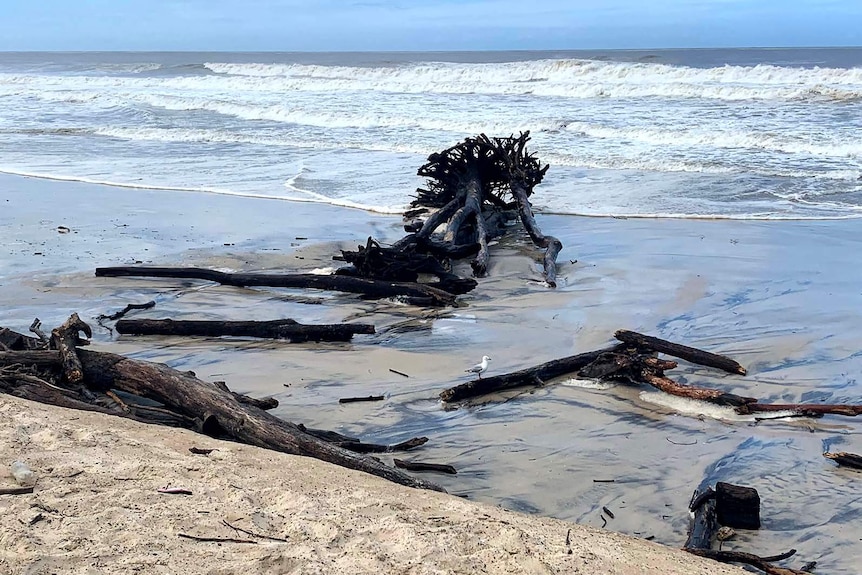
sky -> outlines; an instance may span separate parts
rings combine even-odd
[[[286,51],[359,51],[690,48],[695,47],[862,46],[862,1],[858,0],[0,0],[0,50],[35,51],[112,50]]]

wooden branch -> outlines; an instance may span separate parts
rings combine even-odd
[[[704,549],[685,548],[689,553],[724,563],[741,563],[750,565],[762,571],[768,575],[811,575],[807,572],[788,568],[778,567],[765,560],[770,559],[776,560],[773,557],[765,558],[748,553],[733,551],[719,551]],[[775,557],[785,557],[790,556],[786,553]],[[795,550],[787,553],[795,554]]]
[[[383,298],[403,296],[410,298],[422,298],[438,306],[454,305],[455,298],[453,294],[417,283],[380,281],[371,279],[341,275],[230,273],[202,268],[184,268],[133,266],[129,267],[112,267],[96,268],[96,277],[153,277],[187,279],[198,279],[217,282],[223,285],[243,287],[260,286],[315,289],[358,293],[370,298]]]
[[[544,382],[557,377],[576,372],[597,359],[602,354],[619,350],[619,347],[597,350],[547,362],[538,366],[507,374],[478,379],[444,390],[440,395],[443,402],[454,402],[492,393],[524,386],[534,386],[539,382]]]
[[[143,304],[127,304],[122,310],[109,315],[102,314],[97,318],[100,320],[106,320],[115,321],[125,316],[129,311],[150,309],[156,305],[156,302],[152,300]]]
[[[666,377],[653,374],[644,370],[642,374],[643,381],[664,392],[669,394],[726,406],[742,406],[757,403],[757,398],[745,397],[727,393],[714,389],[702,388],[680,384]]]
[[[308,325],[298,323],[291,319],[264,321],[218,321],[155,319],[130,319],[117,321],[116,329],[119,334],[202,336],[212,337],[231,336],[286,339],[294,343],[310,341],[348,341],[356,334],[374,334],[376,329],[370,324],[342,324]]]
[[[839,465],[862,470],[862,456],[846,452],[841,452],[833,453],[825,452],[823,456],[834,461]]]
[[[736,412],[744,415],[756,413],[769,412],[787,411],[791,412],[795,415],[814,417],[819,417],[826,414],[842,415],[852,417],[862,414],[862,405],[826,404],[765,404],[756,402],[737,407]]]
[[[627,330],[618,330],[615,334],[615,338],[626,343],[648,348],[669,355],[683,359],[696,364],[717,368],[734,374],[745,375],[747,371],[739,363],[725,356],[719,355],[654,337]]]
[[[510,189],[513,196],[517,200],[521,220],[533,243],[537,246],[546,250],[543,260],[544,274],[544,279],[550,287],[556,287],[556,258],[562,247],[562,243],[556,238],[552,236],[547,236],[542,233],[536,222],[528,196],[527,188],[523,182],[514,178],[510,183]]]
[[[83,366],[87,385],[100,390],[117,389],[136,396],[152,399],[185,416],[202,420],[204,429],[218,430],[231,438],[244,443],[291,454],[312,457],[371,474],[408,486],[443,491],[439,486],[410,476],[368,457],[363,457],[314,437],[294,424],[281,420],[262,410],[239,402],[230,392],[162,364],[130,359],[110,353],[79,350],[79,356]],[[58,366],[60,362],[59,353],[52,351],[36,352],[0,352],[0,355],[27,355],[42,365],[48,364]]]

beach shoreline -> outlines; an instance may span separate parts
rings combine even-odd
[[[749,368],[748,379],[732,378],[681,365],[681,378],[775,401],[853,401],[852,374],[862,368],[853,333],[860,319],[860,271],[846,264],[861,246],[851,221],[780,222],[633,220],[540,216],[540,226],[563,241],[559,289],[542,286],[533,247],[515,237],[493,245],[491,272],[459,308],[435,312],[327,293],[223,288],[200,282],[92,277],[95,266],[136,264],[190,265],[235,271],[327,269],[339,247],[363,244],[369,235],[388,242],[402,235],[399,218],[325,205],[194,193],[128,189],[0,176],[0,225],[10,238],[0,262],[0,285],[5,292],[0,325],[26,332],[34,316],[53,327],[76,311],[85,320],[154,298],[158,305],[145,316],[197,319],[274,319],[288,316],[303,322],[373,321],[379,334],[357,337],[353,343],[289,346],[276,342],[165,338],[127,338],[97,328],[93,347],[193,370],[202,378],[224,380],[234,391],[278,398],[276,416],[360,436],[366,441],[391,442],[422,434],[432,438],[421,456],[456,465],[460,475],[441,480],[446,488],[482,502],[598,527],[601,507],[623,510],[607,528],[680,546],[687,528],[689,495],[703,481],[723,480],[756,486],[769,505],[763,531],[746,534],[739,545],[747,550],[799,547],[801,556],[842,574],[859,555],[857,531],[829,517],[853,501],[852,477],[833,468],[819,456],[824,444],[840,444],[848,451],[862,451],[856,427],[836,418],[765,426],[630,388],[595,389],[573,380],[506,401],[451,411],[441,409],[436,393],[464,378],[463,370],[489,351],[495,374],[606,345],[619,327],[638,330],[733,356]],[[385,394],[380,405],[335,407],[338,397]],[[803,496],[818,509],[807,516],[798,504]],[[22,404],[3,398],[5,409],[15,413]],[[48,418],[46,407],[33,406],[33,417]],[[616,478],[615,484],[593,484],[594,478]]]

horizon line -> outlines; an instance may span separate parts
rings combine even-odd
[[[403,50],[230,50],[216,49],[172,50],[168,49],[134,50],[14,50],[0,49],[0,54],[108,54],[184,53],[283,54],[383,54],[474,53],[579,52],[630,52],[653,51],[695,51],[718,50],[815,50],[860,49],[862,45],[833,45],[831,46],[717,46],[695,47],[658,47],[636,48],[531,48],[503,49]]]

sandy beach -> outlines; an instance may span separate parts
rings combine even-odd
[[[701,484],[725,481],[757,487],[763,501],[763,530],[743,533],[726,547],[768,555],[796,547],[800,564],[815,560],[825,573],[850,573],[862,557],[861,532],[853,522],[859,476],[821,458],[823,449],[862,452],[857,423],[836,417],[764,422],[643,389],[571,380],[497,401],[447,410],[437,400],[438,391],[467,379],[463,370],[487,353],[494,374],[605,346],[618,328],[634,329],[732,356],[750,369],[748,378],[731,377],[686,364],[669,374],[680,380],[777,401],[856,402],[862,270],[850,265],[862,244],[853,221],[779,222],[540,217],[540,226],[562,239],[560,286],[554,291],[540,283],[533,249],[519,238],[505,238],[493,247],[491,272],[458,308],[436,312],[322,292],[226,288],[201,282],[93,277],[96,266],[134,264],[190,265],[230,270],[303,270],[328,268],[339,246],[401,237],[400,219],[332,206],[230,196],[121,188],[0,176],[2,325],[25,333],[35,316],[52,327],[76,310],[86,322],[130,304],[156,300],[156,307],[138,316],[207,319],[295,319],[303,322],[370,321],[379,332],[347,344],[299,345],[247,340],[118,337],[107,329],[96,329],[93,347],[193,370],[203,379],[225,381],[233,390],[280,400],[276,416],[385,443],[425,434],[432,440],[415,456],[458,467],[459,475],[434,479],[463,498],[415,492],[313,461],[223,443],[210,458],[190,455],[187,448],[217,443],[192,434],[37,406],[3,397],[2,462],[25,457],[43,477],[33,498],[0,498],[0,511],[15,527],[2,529],[3,558],[13,573],[89,572],[224,573],[237,572],[448,572],[735,573],[672,550],[685,540],[690,493]],[[234,536],[221,519],[299,544],[218,545],[182,540],[175,534]],[[381,403],[339,407],[338,397],[385,394]],[[159,495],[156,488],[180,482],[197,494],[186,498]],[[616,512],[602,532],[602,506]],[[563,543],[572,528],[572,555]]]

